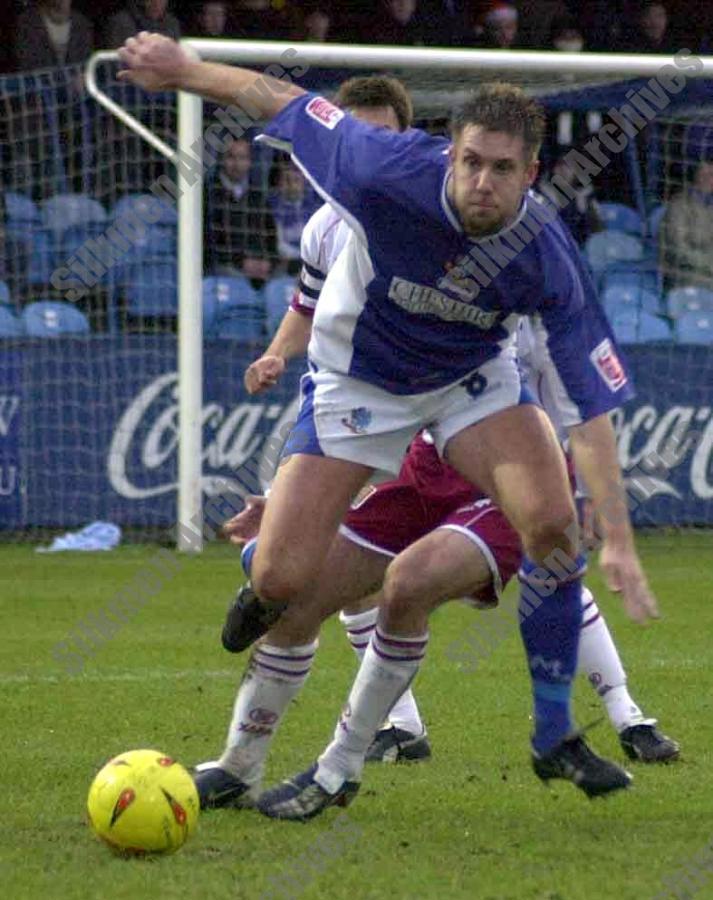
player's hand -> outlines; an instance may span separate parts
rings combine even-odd
[[[162,35],[145,32],[141,32],[136,36],[128,39],[118,52],[123,67],[118,74],[118,78],[136,85],[150,91],[179,89],[183,74],[194,64],[198,57],[172,39]]]
[[[249,394],[256,394],[275,385],[284,372],[286,364],[284,358],[280,356],[263,356],[251,364],[246,370],[244,376],[244,384]]]
[[[635,549],[630,545],[621,545],[605,540],[601,550],[599,562],[606,584],[611,591],[621,594],[625,610],[631,619],[642,624],[651,618],[660,618],[656,599],[650,589]]]
[[[265,496],[250,495],[246,498],[244,510],[226,522],[222,528],[223,532],[232,544],[240,547],[258,534],[265,506],[266,500]]]

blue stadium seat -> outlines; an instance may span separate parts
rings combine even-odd
[[[22,318],[26,333],[31,336],[38,337],[56,337],[60,335],[70,335],[87,334],[90,330],[88,321],[84,314],[75,307],[68,303],[48,301],[39,301],[30,304],[23,309]]]
[[[53,235],[47,230],[43,228],[37,228],[32,232],[28,271],[28,281],[32,284],[49,284],[52,273],[56,267],[61,261],[59,257],[60,252],[59,246],[53,239]]]
[[[87,241],[101,237],[101,232],[98,232],[94,226],[81,225],[69,226],[61,235],[59,254],[64,262],[74,255]]]
[[[129,194],[118,200],[113,208],[111,215],[112,219],[125,215],[129,212],[134,212],[144,221],[157,225],[176,226],[178,221],[177,212],[175,206],[156,197],[152,194]]]
[[[15,337],[23,335],[24,331],[22,323],[7,307],[0,306],[0,338]]]
[[[130,234],[120,236],[124,239],[114,242],[122,259],[116,264],[129,266],[156,263],[167,263],[176,264],[177,256],[177,230],[174,226],[158,225],[149,225],[144,229],[136,229]],[[124,246],[128,240],[129,244],[128,248],[122,252],[120,248]]]
[[[584,253],[594,272],[599,274],[608,267],[627,261],[641,261],[644,257],[644,250],[642,242],[637,238],[623,232],[611,230],[597,233],[588,238],[584,246]]]
[[[213,323],[212,333],[215,337],[227,339],[237,339],[247,341],[261,341],[265,336],[266,321],[263,308],[262,312],[254,307],[231,306],[222,310]]]
[[[208,334],[213,327],[216,320],[222,316],[225,311],[231,308],[239,308],[244,311],[247,318],[253,318],[264,319],[264,302],[259,292],[253,287],[248,279],[241,275],[228,277],[224,276],[209,276],[204,278],[202,288],[204,333]]]
[[[293,276],[284,275],[271,279],[266,285],[263,291],[267,318],[267,327],[270,334],[274,333],[279,326],[289,306],[295,290],[296,280]]]
[[[672,337],[669,327],[663,319],[656,315],[630,307],[618,311],[611,319],[613,329],[618,341],[624,344],[631,344],[664,341],[670,341]]]
[[[9,287],[6,282],[0,280],[0,306],[10,306],[12,302],[10,291]]]
[[[679,343],[700,344],[713,346],[713,312],[705,313],[690,311],[682,314],[676,323],[676,336]]]
[[[666,211],[666,204],[660,204],[652,209],[649,213],[648,218],[648,231],[650,236],[657,242],[662,219]]]
[[[107,215],[103,206],[96,200],[84,194],[58,194],[45,201],[42,207],[42,223],[44,227],[52,231],[61,232],[70,227],[80,225],[90,225],[101,226],[106,223]]]
[[[605,202],[598,205],[604,226],[608,230],[613,230],[637,236],[641,236],[643,232],[643,224],[640,214],[635,210],[623,204],[617,203]]]
[[[660,312],[660,297],[658,293],[646,289],[637,284],[620,283],[615,282],[605,289],[601,297],[602,304],[608,317],[612,320],[621,310],[630,309],[642,311],[655,315]]]
[[[8,192],[3,195],[8,232],[14,236],[26,236],[37,226],[41,223],[41,217],[39,209],[33,201],[25,195],[13,192]]]
[[[639,326],[639,338],[640,342],[667,342],[673,339],[672,333],[669,325],[665,319],[658,315],[655,315],[644,310],[640,315]]]
[[[147,228],[146,233],[135,242],[133,251],[144,259],[159,262],[177,261],[177,230],[175,226],[158,223]]]
[[[713,291],[698,286],[687,286],[673,289],[666,296],[666,308],[671,318],[676,318],[688,312],[713,312]]]
[[[12,252],[9,246],[5,249],[8,255],[13,254],[17,263],[16,270],[25,275],[28,267],[28,262],[32,253],[34,230],[40,227],[41,220],[40,211],[33,201],[27,196],[9,191],[4,196],[7,238],[12,242]]]
[[[626,287],[639,290],[644,290],[660,295],[661,287],[661,281],[660,274],[656,266],[645,266],[648,260],[644,260],[639,263],[630,263],[608,267],[599,274],[600,293],[602,294],[610,287]]]
[[[178,292],[176,266],[171,263],[155,263],[157,264],[132,266],[122,270],[122,288],[120,292],[126,297],[128,313],[135,316],[176,316],[178,311]]]

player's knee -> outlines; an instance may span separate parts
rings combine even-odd
[[[256,556],[252,568],[251,580],[254,590],[263,602],[269,604],[276,604],[289,603],[292,597],[299,592],[301,585],[297,576],[287,565],[275,563],[269,560],[265,561],[261,560]]]
[[[541,563],[546,561],[553,552],[558,551],[574,557],[578,551],[578,544],[577,537],[578,529],[575,512],[573,506],[562,504],[543,509],[540,514],[529,522],[526,532],[522,535],[524,548],[528,556],[536,562]]]
[[[388,613],[389,617],[394,617],[400,619],[421,608],[424,602],[423,594],[420,583],[420,573],[411,566],[401,564],[397,558],[388,568],[384,580],[382,605]]]

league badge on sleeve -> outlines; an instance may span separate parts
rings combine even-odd
[[[328,129],[333,130],[346,113],[322,97],[316,97],[309,101],[305,108],[308,115],[316,121]]]
[[[616,392],[627,383],[627,376],[624,368],[618,357],[610,339],[606,338],[590,352],[590,358],[599,374],[612,392]]]

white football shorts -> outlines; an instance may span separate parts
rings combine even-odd
[[[506,353],[487,362],[468,376],[451,385],[415,395],[396,395],[358,379],[328,371],[313,370],[302,376],[300,411],[283,450],[283,457],[296,453],[322,455],[358,463],[397,475],[408,446],[417,432],[427,426],[441,455],[449,439],[462,430],[501,410],[524,403],[534,402],[520,375],[515,356]]]

